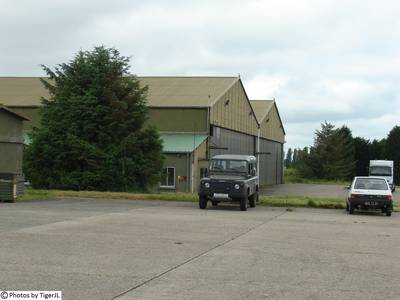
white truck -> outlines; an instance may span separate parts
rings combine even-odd
[[[369,169],[369,176],[380,177],[386,179],[392,191],[394,192],[395,190],[394,178],[393,173],[393,165],[394,165],[393,161],[385,160],[370,160]]]

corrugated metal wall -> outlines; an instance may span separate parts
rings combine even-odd
[[[223,154],[233,154],[254,155],[255,151],[255,143],[254,136],[249,135],[222,128],[213,125],[212,130],[212,135],[209,140],[210,152],[211,157],[216,155]],[[227,147],[227,150],[217,149],[212,149],[212,147]]]
[[[240,80],[238,80],[211,108],[210,115],[210,123],[214,125],[253,135],[257,135],[257,128],[258,124],[254,115],[252,112],[252,108],[248,100]]]
[[[285,134],[283,128],[280,126],[282,125],[280,121],[279,116],[277,109],[275,105],[273,105],[273,106],[261,124],[261,137],[268,138],[266,139],[277,141],[281,143],[285,143]]]
[[[208,116],[208,112],[207,108],[169,108],[149,107],[149,119],[147,120],[146,125],[153,125],[157,127],[161,132],[188,132],[207,133],[208,129],[208,125],[207,121]]]
[[[0,173],[11,173],[18,174],[22,173],[23,147],[23,137],[22,133],[23,123],[21,118],[16,117],[9,113],[1,109],[0,112]]]
[[[282,176],[283,164],[282,157],[282,144],[272,141],[261,139],[260,142],[260,153],[272,153],[270,154],[260,154],[260,185],[282,184]]]
[[[7,174],[0,173],[0,201],[13,201],[15,200],[14,195],[14,185],[16,185],[16,195],[17,197],[23,194],[24,192],[24,176],[20,174],[11,174],[7,173]]]
[[[209,143],[210,148],[209,152],[211,157],[221,154],[231,154],[256,155],[257,146],[257,137],[214,126],[212,131],[213,135],[210,136]],[[260,154],[260,176],[259,181],[261,185],[282,184],[282,172],[283,168],[282,161],[282,144],[280,143],[264,139],[260,139],[260,152],[265,153],[272,153],[270,154]],[[227,147],[229,150],[216,149],[212,149],[212,147]]]

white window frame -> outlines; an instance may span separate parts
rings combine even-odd
[[[169,166],[167,166],[163,168],[163,170],[166,169],[172,169],[174,170],[173,175],[174,173],[173,180],[173,185],[161,185],[161,182],[159,188],[165,188],[174,189],[176,188],[175,184],[176,186],[175,178],[176,172],[175,167]],[[168,184],[168,180],[167,178],[167,182]],[[168,175],[168,170],[167,173]]]

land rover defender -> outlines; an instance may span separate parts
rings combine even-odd
[[[210,163],[208,176],[201,179],[199,191],[199,205],[200,209],[206,209],[208,201],[211,201],[212,205],[216,206],[221,202],[228,202],[239,203],[242,211],[246,211],[248,206],[255,207],[258,200],[258,187],[257,164],[255,156],[239,155],[217,155],[212,158]]]

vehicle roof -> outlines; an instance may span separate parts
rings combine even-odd
[[[228,154],[225,154],[221,155],[217,155],[212,157],[212,159],[222,159],[239,160],[244,160],[248,161],[255,160],[257,159],[253,156],[249,155],[242,155]]]
[[[371,160],[370,162],[370,166],[393,166],[393,161],[387,160]]]
[[[356,176],[358,177],[354,177],[354,179],[374,179],[385,180],[386,183],[386,180],[384,178],[376,176]]]

